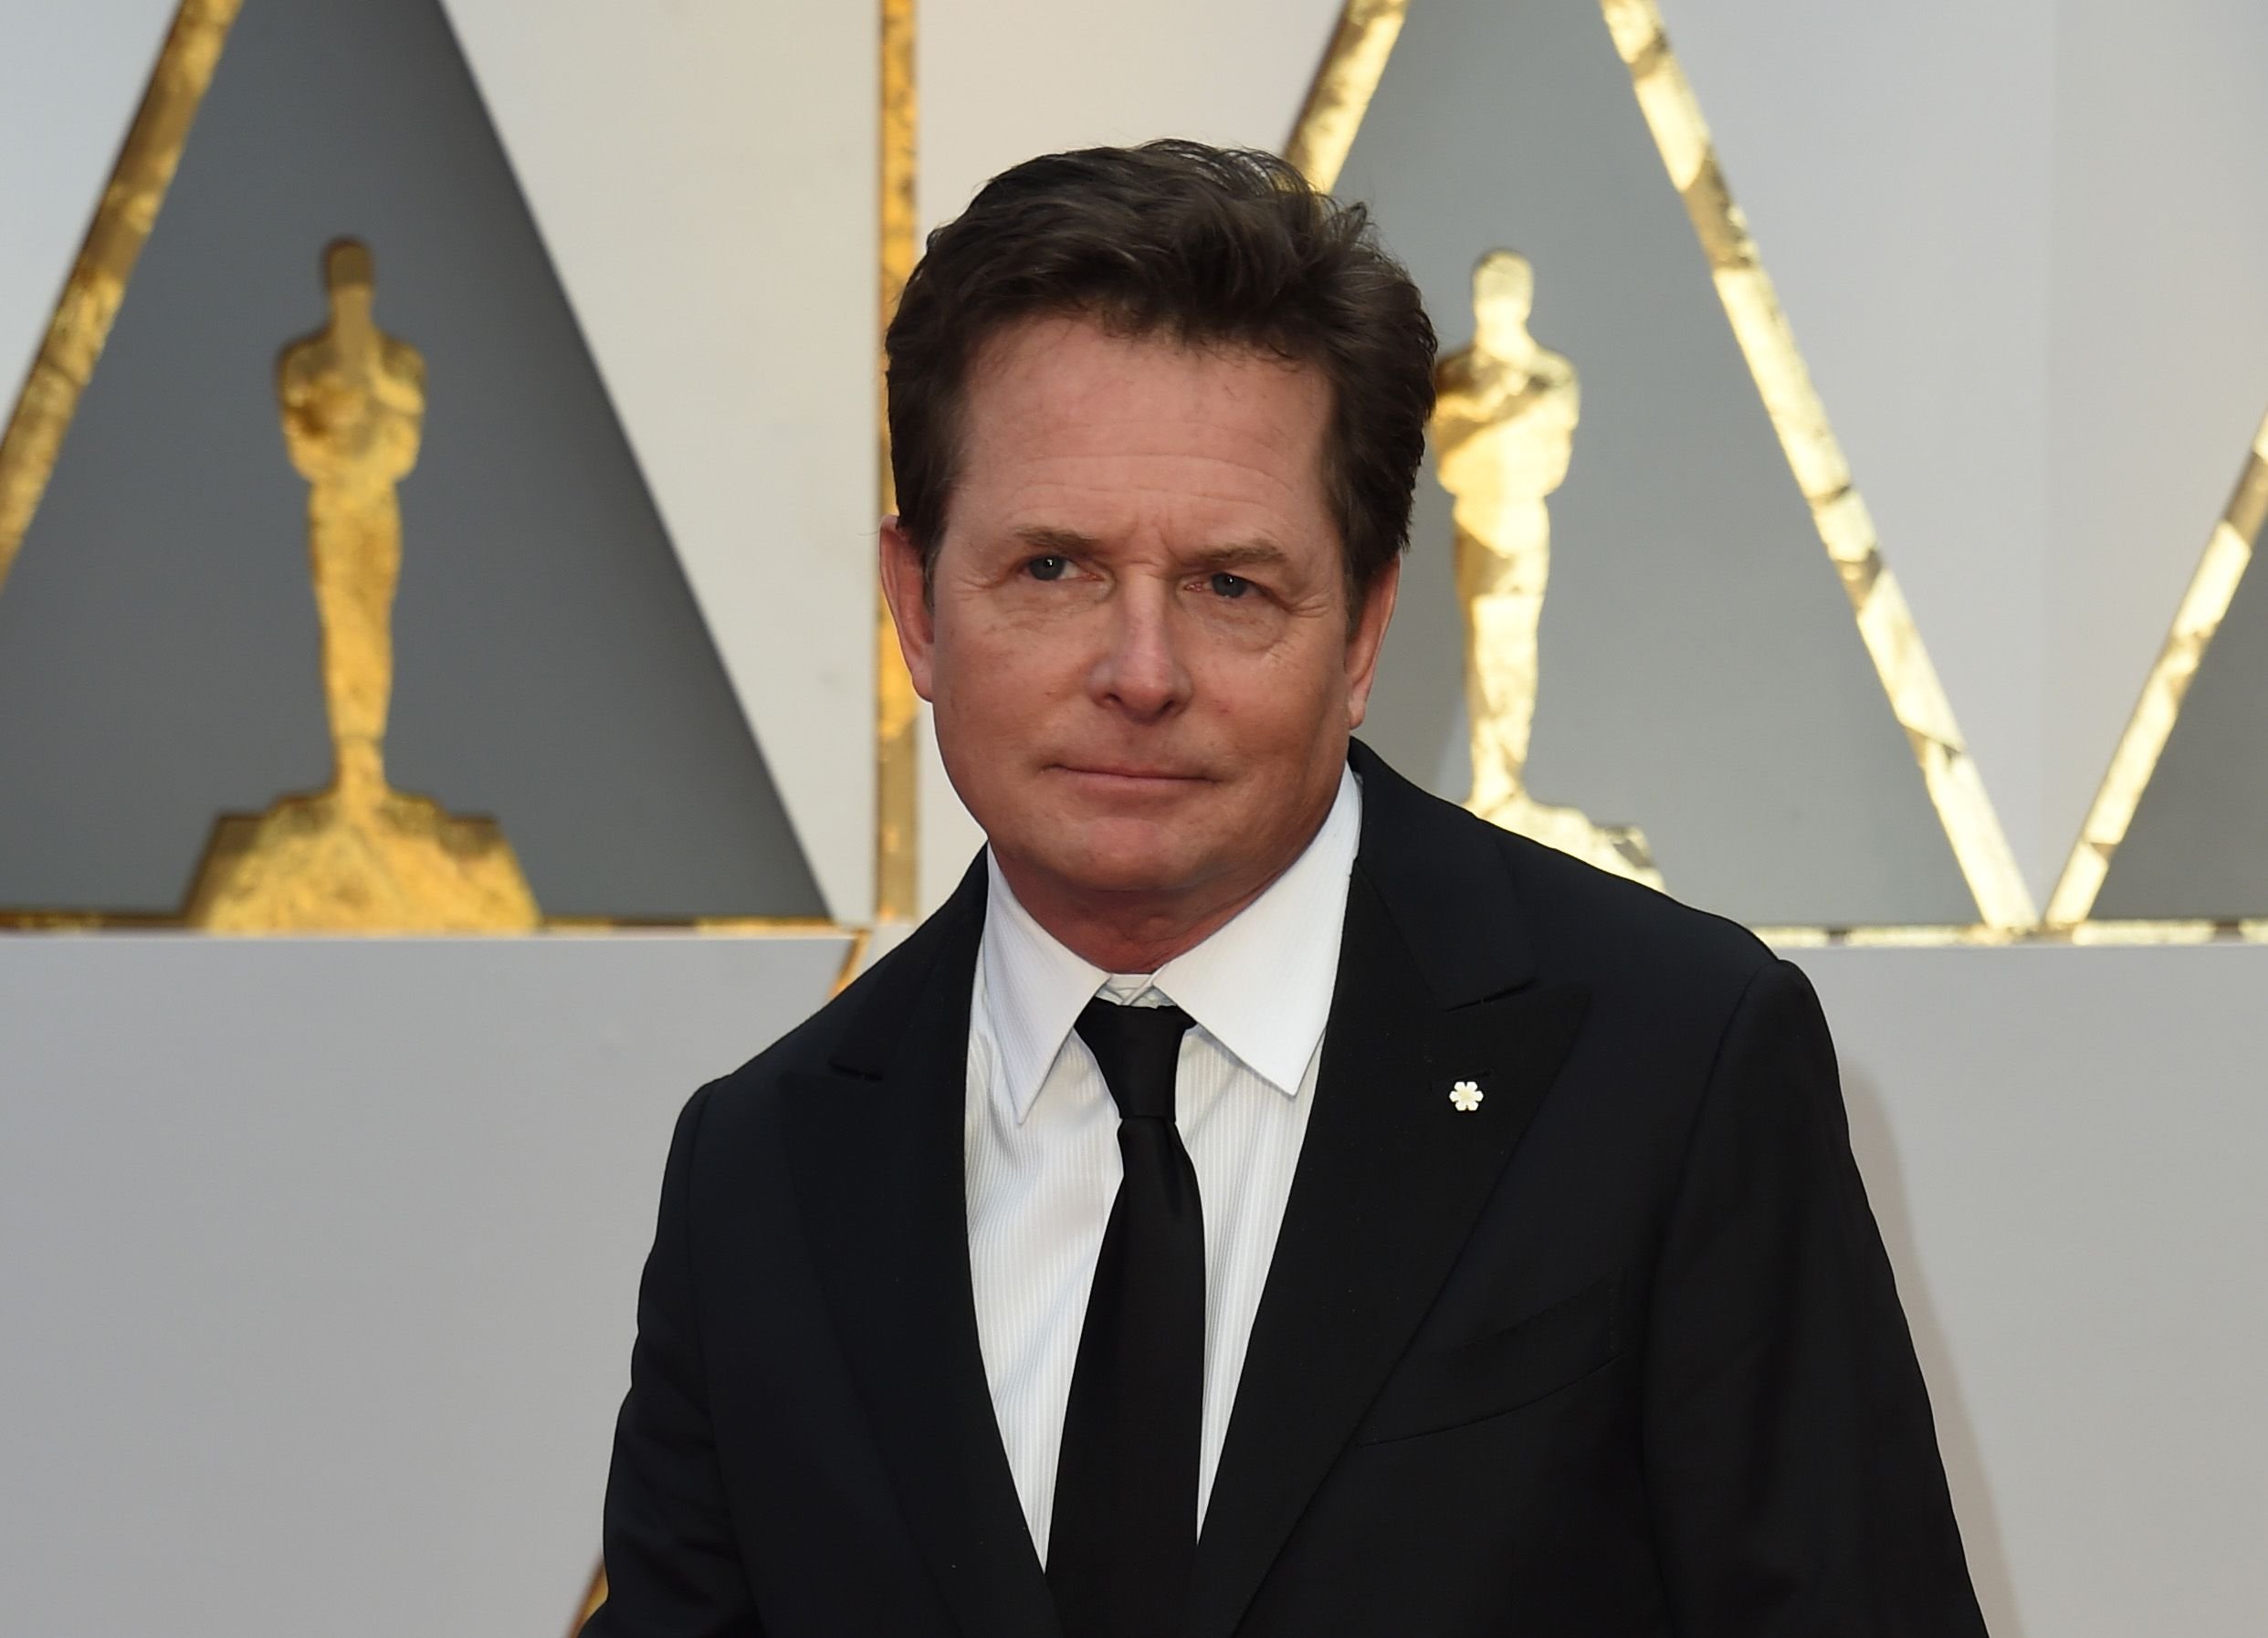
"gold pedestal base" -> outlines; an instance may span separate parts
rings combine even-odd
[[[188,925],[216,932],[526,931],[538,926],[541,914],[511,848],[492,819],[456,817],[425,798],[387,790],[366,801],[351,801],[331,790],[283,799],[262,815],[226,815],[217,822],[184,913]]]

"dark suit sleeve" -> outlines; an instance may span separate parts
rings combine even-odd
[[[709,1091],[704,1088],[680,1114],[665,1171],[656,1239],[642,1276],[629,1391],[619,1416],[604,1510],[604,1558],[609,1586],[607,1599],[583,1629],[583,1638],[761,1638],[761,1629],[732,1528],[714,1445],[698,1335],[692,1264],[690,1184],[693,1153]]]
[[[1664,1242],[1643,1356],[1647,1490],[1676,1633],[1687,1638],[1979,1638],[1984,1633],[1943,1474],[1927,1397],[1885,1253],[1851,1152],[1833,1049],[1814,992],[1799,969],[1775,961],[1755,976],[1727,1027],[1693,1131]]]

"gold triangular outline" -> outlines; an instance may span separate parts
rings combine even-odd
[[[1696,231],[1732,330],[1825,549],[1851,603],[1858,630],[1894,713],[1908,737],[1931,802],[1985,928],[2005,936],[2038,926],[2033,902],[1904,596],[1882,556],[1874,530],[1740,210],[1731,196],[1696,98],[1668,45],[1655,0],[1600,0],[1602,21],[1628,69],[1641,112]],[[1411,0],[1348,0],[1285,152],[1318,186],[1334,185],[1407,16]]]
[[[242,0],[181,0],[81,247],[74,262],[0,443],[0,591],[5,583],[50,478],[83,393],[99,362],[140,255],[156,219]]]

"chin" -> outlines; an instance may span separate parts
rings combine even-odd
[[[1195,871],[1184,837],[1178,845],[1164,842],[1152,825],[1118,821],[1090,825],[1068,845],[1052,849],[1040,856],[1046,868],[1066,885],[1094,892],[1139,894],[1172,892],[1184,886]]]

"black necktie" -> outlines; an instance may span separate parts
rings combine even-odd
[[[1105,1232],[1081,1336],[1060,1450],[1046,1571],[1066,1638],[1165,1638],[1179,1629],[1196,1540],[1205,1314],[1204,1240],[1197,1179],[1174,1123],[1176,1066],[1181,1040],[1193,1021],[1179,1009],[1119,1006],[1099,998],[1087,1005],[1076,1028],[1096,1056],[1118,1110],[1123,1176]]]

